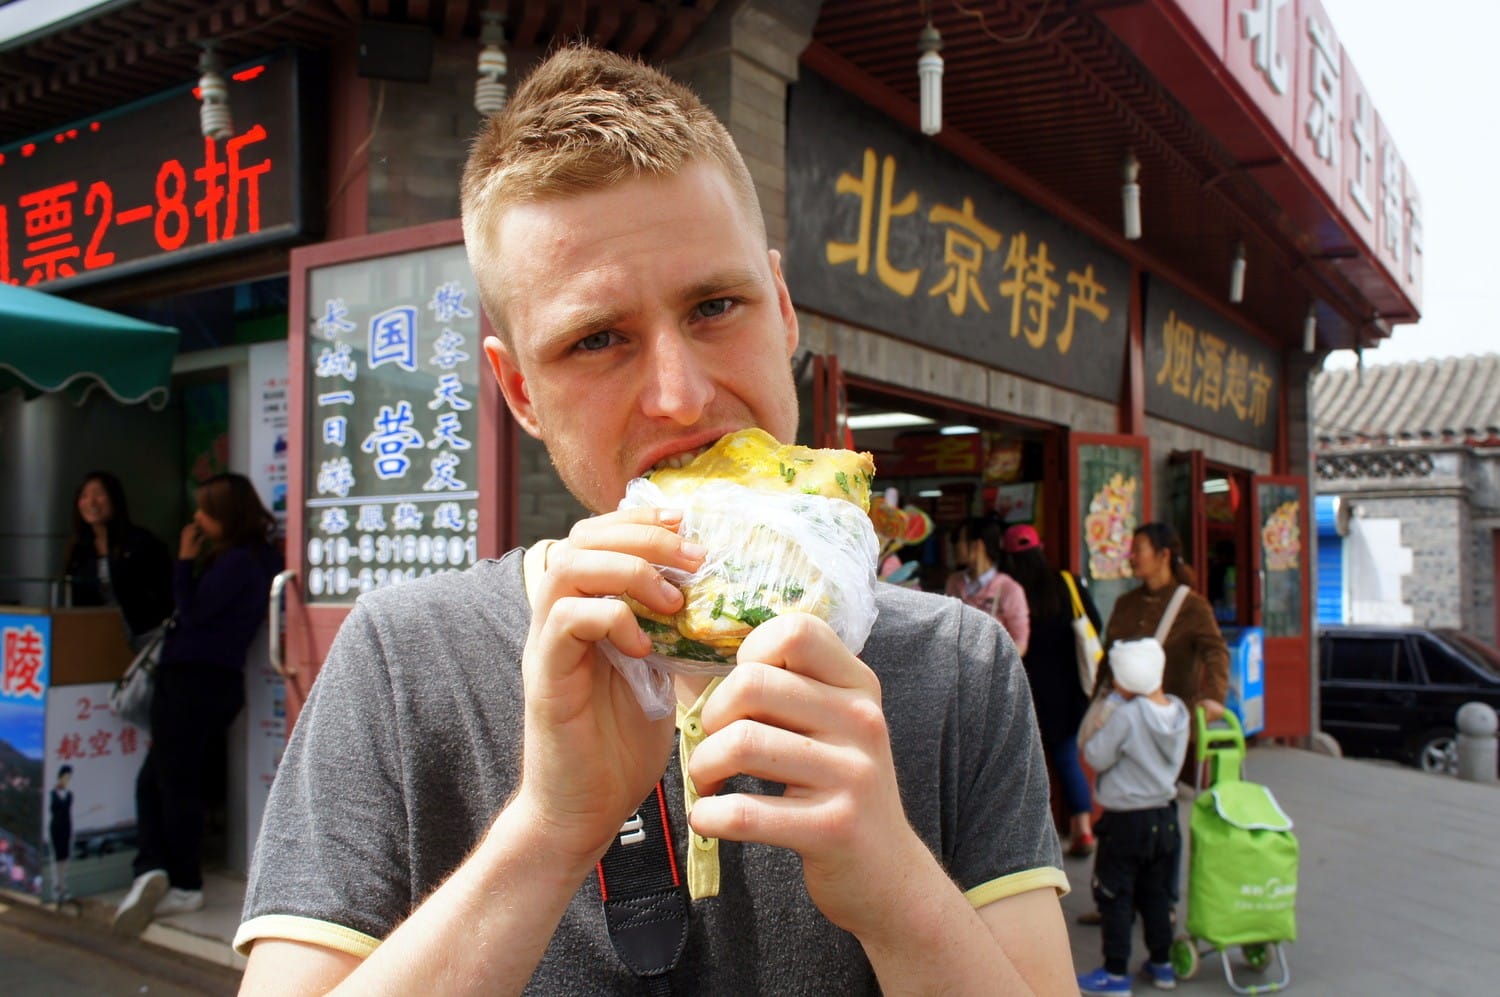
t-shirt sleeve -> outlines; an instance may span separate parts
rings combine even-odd
[[[1061,867],[1061,853],[1050,810],[1050,787],[1028,681],[1015,647],[978,614],[961,614],[959,647],[968,648],[958,690],[959,725],[962,742],[956,842],[948,871],[976,907],[1028,890],[1049,886],[1065,894],[1069,886]]]
[[[398,736],[392,718],[396,713],[385,657],[369,615],[357,603],[338,635],[297,722],[272,787],[248,879],[242,924],[234,946],[243,953],[258,938],[275,937],[311,942],[364,956],[409,913],[414,904],[408,874],[408,820],[401,802]]]

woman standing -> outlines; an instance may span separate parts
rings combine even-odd
[[[151,710],[152,742],[137,781],[136,796],[140,849],[134,864],[135,882],[114,916],[115,933],[137,936],[154,915],[198,910],[203,905],[201,857],[205,815],[206,763],[244,703],[243,670],[247,651],[266,615],[269,587],[282,562],[270,543],[276,525],[248,479],[238,474],[220,474],[199,485],[195,518],[182,530],[174,580],[178,610],[176,621],[165,641]]]
[[[1030,615],[1029,642],[1023,661],[1030,685],[1044,749],[1058,776],[1070,819],[1069,855],[1081,858],[1092,853],[1094,845],[1091,823],[1092,800],[1087,778],[1079,762],[1076,734],[1088,704],[1088,695],[1079,682],[1071,597],[1065,578],[1046,561],[1039,536],[1031,525],[1011,525],[1004,534],[1005,567],[1024,592]],[[1097,631],[1102,627],[1100,616],[1086,588],[1074,582],[1085,611]]]
[[[1119,597],[1112,611],[1105,635],[1106,647],[1117,641],[1154,636],[1179,587],[1186,589],[1170,626],[1161,641],[1167,654],[1163,685],[1165,693],[1178,697],[1190,708],[1202,705],[1209,722],[1222,717],[1228,686],[1229,651],[1208,602],[1190,588],[1194,576],[1182,559],[1180,538],[1169,524],[1154,522],[1140,526],[1134,533],[1130,557],[1133,574],[1143,584]],[[1101,665],[1096,691],[1110,688],[1111,681],[1107,661]]]
[[[87,473],[76,492],[73,507],[73,531],[64,557],[64,575],[72,586],[72,604],[78,606],[119,606],[133,642],[163,622],[172,612],[171,564],[165,544],[131,520],[123,486],[114,474],[98,470]]]
[[[995,617],[1008,632],[1021,655],[1026,655],[1030,633],[1030,616],[1024,591],[1016,581],[999,569],[1002,552],[1003,521],[993,516],[968,518],[959,528],[955,536],[954,547],[958,570],[950,575],[944,592]]]

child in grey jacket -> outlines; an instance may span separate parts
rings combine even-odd
[[[1189,711],[1181,700],[1162,691],[1165,652],[1154,638],[1115,643],[1108,652],[1115,690],[1085,717],[1078,739],[1084,758],[1098,774],[1096,796],[1105,812],[1095,828],[1098,840],[1092,888],[1101,916],[1104,966],[1077,978],[1083,994],[1130,995],[1128,969],[1135,912],[1141,913],[1149,956],[1141,971],[1159,989],[1175,988],[1175,975],[1170,964],[1172,888],[1182,848],[1176,805],[1176,779],[1188,749]]]

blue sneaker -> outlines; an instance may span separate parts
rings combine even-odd
[[[1085,995],[1109,995],[1109,997],[1129,997],[1132,993],[1131,984],[1128,976],[1111,974],[1102,966],[1088,974],[1076,976],[1080,991]]]
[[[1162,990],[1174,990],[1177,984],[1175,972],[1173,966],[1168,962],[1157,963],[1148,960],[1142,964],[1141,975],[1149,980],[1155,988]]]

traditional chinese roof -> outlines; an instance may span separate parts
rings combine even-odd
[[[1500,352],[1485,355],[1435,359],[1357,369],[1323,370],[1313,379],[1312,392],[1315,429],[1320,449],[1351,444],[1414,445],[1454,443],[1491,446],[1500,445]]]

